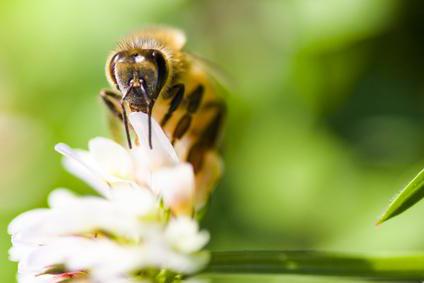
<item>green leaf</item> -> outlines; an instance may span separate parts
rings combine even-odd
[[[424,196],[424,169],[418,173],[418,174],[399,194],[395,196],[392,202],[391,202],[386,210],[377,222],[378,225],[400,214],[420,201]]]
[[[211,252],[211,260],[207,267],[201,272],[202,275],[225,274],[282,274],[303,275],[326,276],[336,276],[342,278],[360,278],[376,280],[402,281],[422,281],[424,278],[424,253],[396,254],[391,255],[363,254],[356,254],[316,251],[223,251],[223,252]]]

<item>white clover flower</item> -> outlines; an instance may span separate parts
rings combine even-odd
[[[195,179],[191,164],[180,162],[173,148],[159,126],[153,122],[153,150],[148,148],[143,125],[147,125],[144,113],[132,113],[129,118],[140,143],[132,150],[128,150],[110,140],[103,138],[96,138],[90,141],[88,151],[74,150],[63,144],[59,144],[56,149],[65,156],[64,163],[67,169],[94,187],[101,196],[78,197],[66,189],[57,189],[49,195],[49,208],[33,210],[22,214],[13,220],[9,227],[13,245],[9,252],[11,260],[19,262],[18,271],[18,282],[46,282],[50,283],[69,282],[149,282],[167,274],[191,274],[202,268],[208,262],[208,253],[201,250],[209,240],[209,233],[199,230],[197,222],[191,218],[194,210],[194,193]]]
[[[180,162],[174,149],[160,127],[154,120],[152,121],[153,149],[148,148],[147,134],[147,115],[141,112],[129,114],[130,121],[137,135],[139,141],[137,146],[130,151],[113,141],[105,138],[96,138],[89,141],[89,151],[73,150],[66,145],[60,143],[55,149],[65,156],[64,163],[65,167],[72,173],[84,180],[92,186],[102,195],[108,198],[112,198],[117,189],[128,188],[138,188],[150,190],[164,201],[166,206],[171,208],[173,213],[191,215],[194,209],[195,179],[192,167],[189,163]]]

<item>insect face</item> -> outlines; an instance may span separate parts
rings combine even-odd
[[[149,144],[152,149],[151,134],[151,117],[154,104],[166,81],[168,73],[166,63],[164,57],[159,51],[150,49],[134,49],[130,50],[124,50],[113,55],[109,64],[109,75],[112,82],[122,94],[121,104],[126,133],[129,146],[131,149],[131,143],[127,118],[126,114],[125,103],[127,103],[132,111],[140,111],[149,114]]]
[[[158,51],[152,50],[141,50],[136,49],[118,52],[112,57],[110,65],[110,72],[111,78],[116,86],[123,96],[123,100],[127,102],[133,111],[141,111],[147,113],[149,108],[152,107],[163,86],[166,79],[167,71],[166,65],[162,55]]]

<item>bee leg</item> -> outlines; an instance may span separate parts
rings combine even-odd
[[[224,120],[226,113],[226,108],[224,103],[220,102],[213,102],[202,107],[205,109],[213,107],[216,108],[216,113],[212,119],[201,134],[199,139],[190,149],[187,156],[187,161],[191,163],[193,167],[195,174],[201,170],[203,164],[203,160],[206,153],[209,150],[216,147],[219,141],[221,130]]]
[[[122,97],[120,94],[110,90],[104,89],[100,91],[100,96],[109,111],[108,116],[108,122],[109,126],[113,139],[119,143],[123,144],[122,129],[122,109],[120,103]]]
[[[186,114],[179,120],[173,133],[172,140],[173,145],[177,140],[181,139],[190,127],[192,119],[192,115],[197,111],[201,103],[204,91],[204,85],[200,85],[194,89],[186,98],[187,104]]]
[[[117,118],[122,119],[122,110],[120,105],[120,101],[122,97],[120,94],[110,90],[102,89],[100,92],[100,96],[102,100],[110,111],[112,115],[116,116]]]
[[[162,127],[164,127],[172,116],[173,112],[175,112],[183,100],[185,88],[183,84],[176,84],[170,89],[168,98],[172,98],[167,112],[162,119],[160,123]]]

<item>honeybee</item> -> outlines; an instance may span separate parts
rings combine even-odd
[[[226,110],[223,100],[218,94],[216,82],[203,61],[197,57],[183,50],[186,40],[185,34],[178,29],[167,27],[149,27],[120,41],[107,60],[106,67],[106,76],[113,90],[102,90],[100,95],[112,115],[117,121],[121,120],[124,126],[128,145],[132,146],[130,130],[127,119],[127,112],[140,111],[149,115],[149,144],[152,148],[150,121],[152,117],[159,122],[164,131],[174,146],[180,158],[192,164],[196,175],[203,171],[219,171],[219,156],[216,151]],[[196,179],[205,179],[200,183],[213,183],[213,177],[197,176]],[[220,171],[213,174],[220,175]],[[207,172],[202,175],[212,174]],[[211,162],[215,165],[207,164]]]

